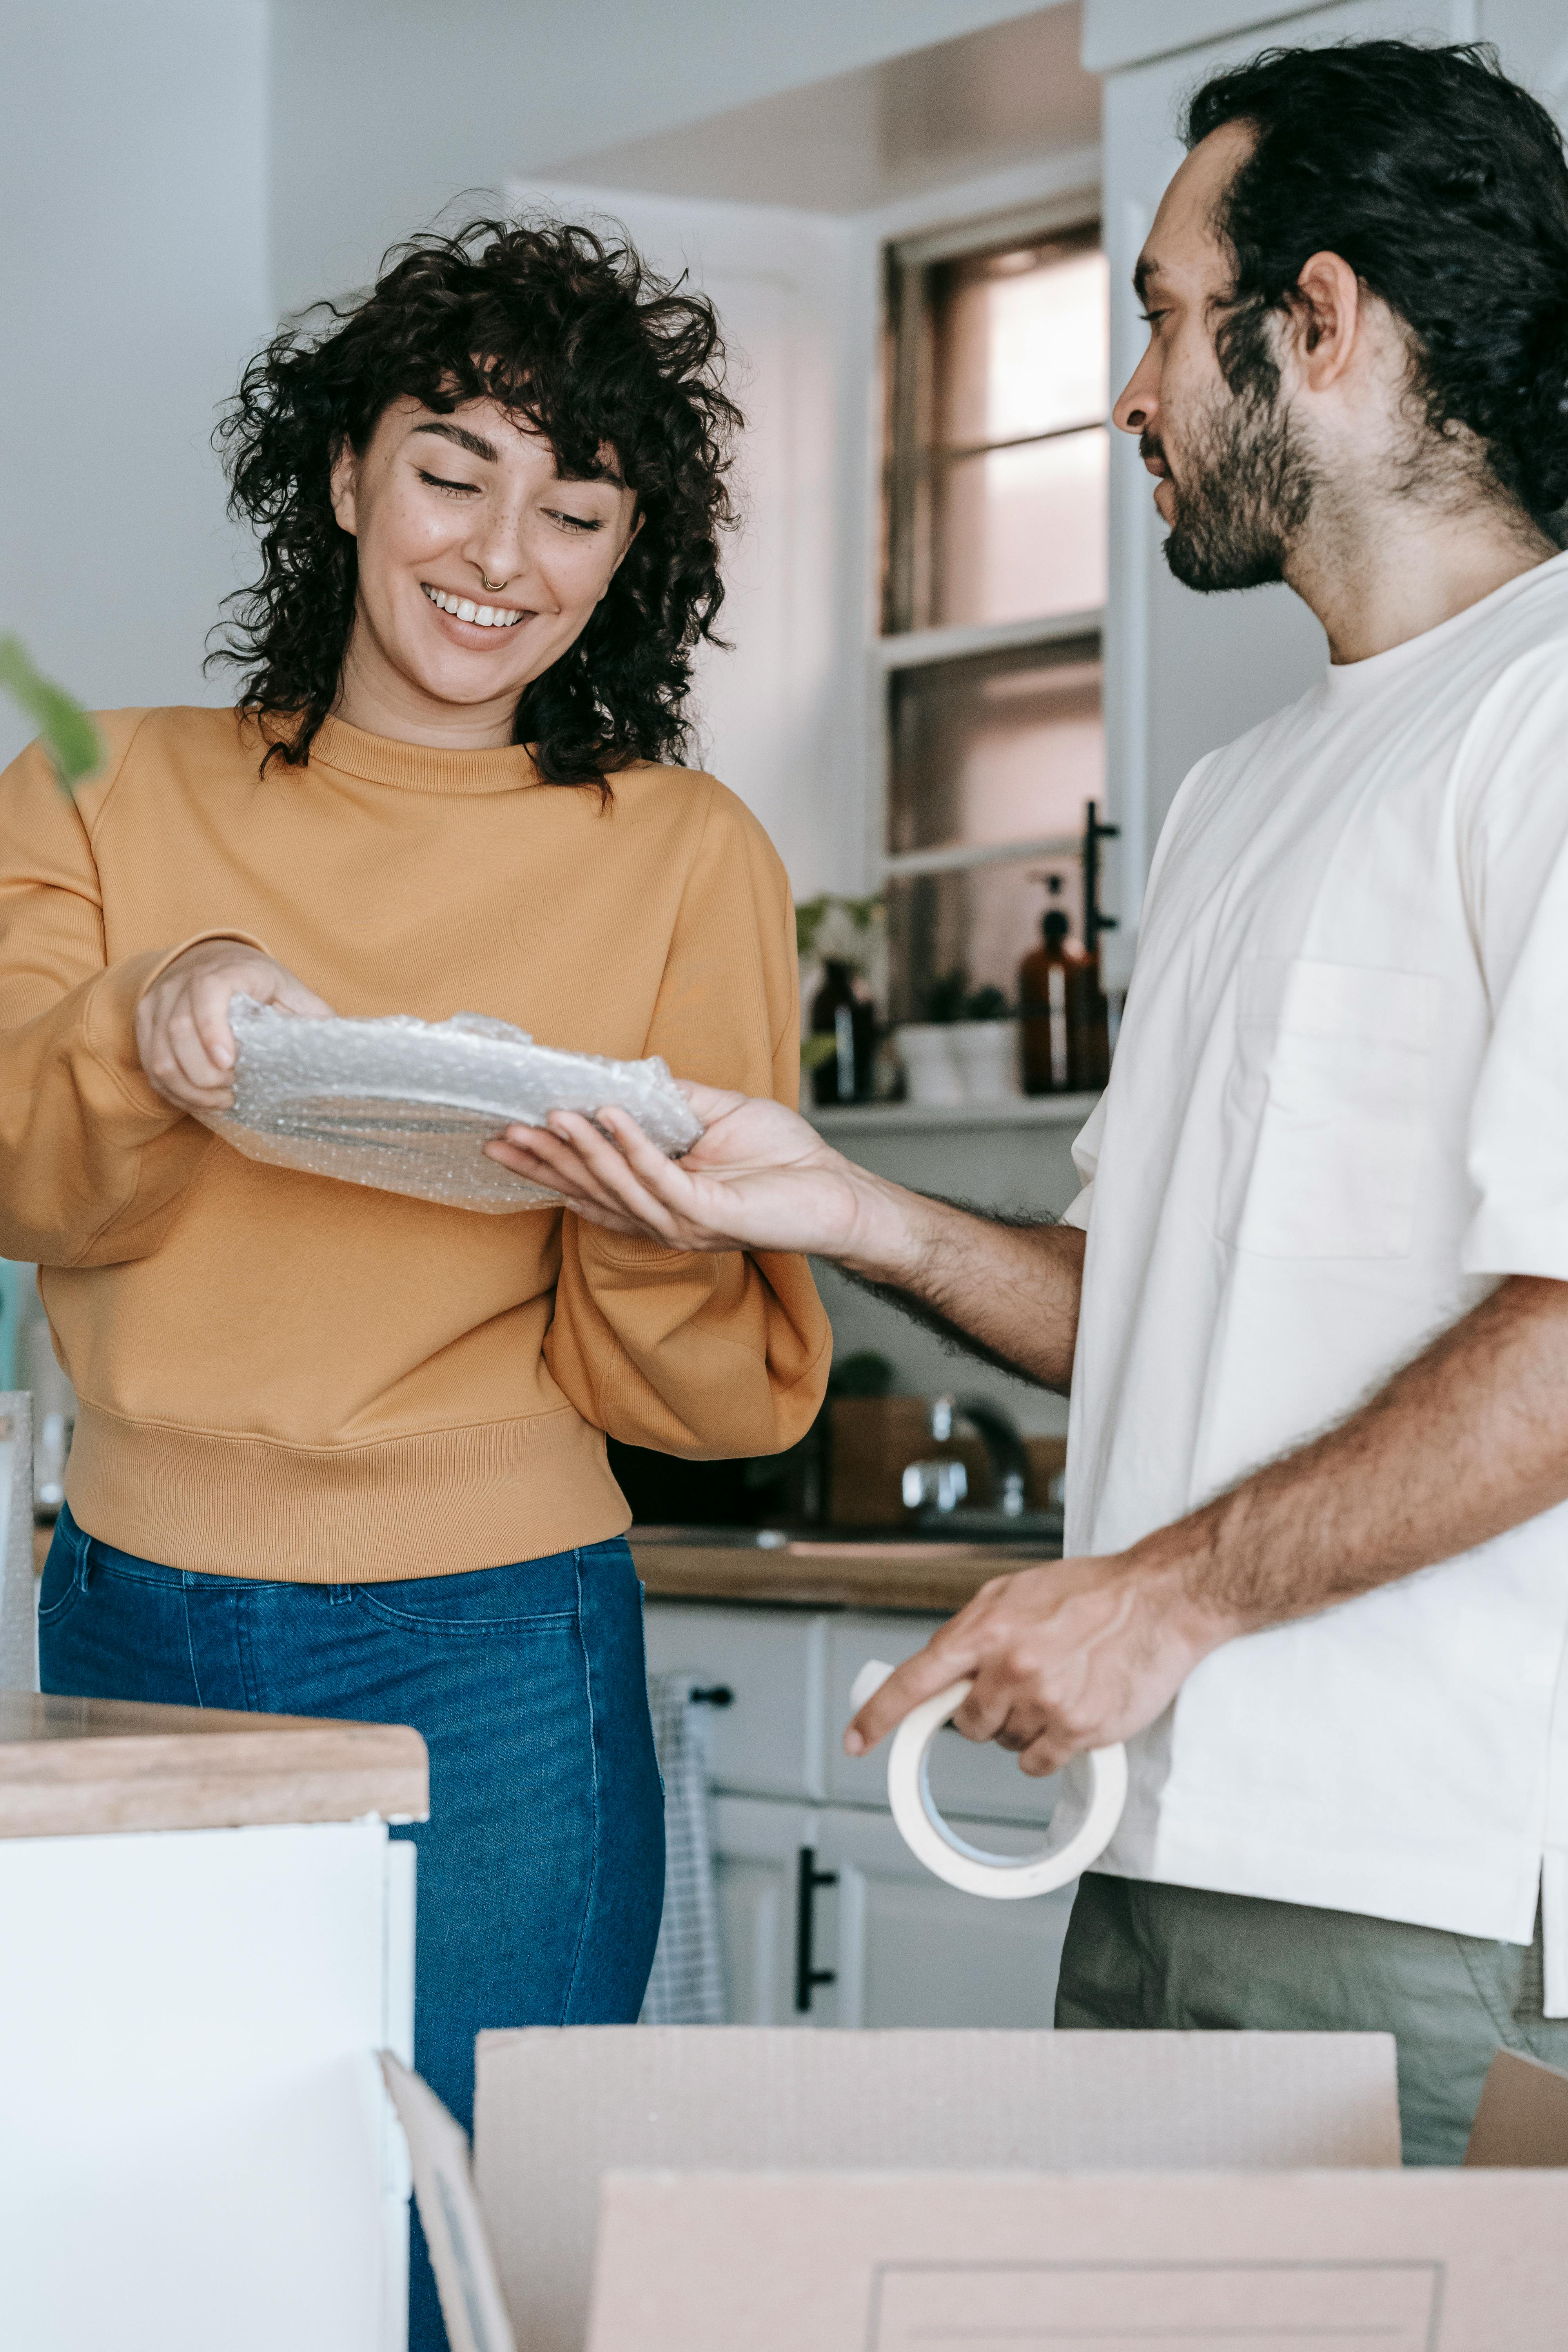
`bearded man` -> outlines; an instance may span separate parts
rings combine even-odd
[[[815,1251],[935,1316],[977,1349],[1071,1395],[1067,1558],[995,1580],[882,1687],[846,1736],[857,1754],[950,1682],[975,1678],[957,1725],[1047,1774],[1089,1748],[1128,1741],[1131,1794],[1114,1841],[1078,1894],[1059,1980],[1062,2025],[1386,2030],[1396,2034],[1406,2160],[1455,2161],[1500,2042],[1568,2063],[1568,570],[1557,523],[1568,489],[1568,165],[1552,120],[1481,51],[1380,42],[1266,54],[1206,83],[1135,275],[1151,341],[1113,413],[1153,472],[1171,570],[1201,593],[1284,579],[1322,621],[1331,662],[1311,692],[1188,775],[1159,842],[1112,1080],[1074,1150],[1084,1189],[1058,1226],[1026,1230],[912,1195],[849,1164],[779,1107],[693,1088],[708,1134],[683,1164],[666,1164],[626,1118],[563,1118],[492,1149],[596,1222],[672,1247]]]

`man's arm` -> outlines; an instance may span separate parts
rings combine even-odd
[[[546,1129],[514,1127],[488,1150],[514,1171],[562,1193],[579,1216],[614,1231],[650,1238],[677,1250],[754,1250],[804,1253],[834,1260],[860,1280],[913,1300],[987,1354],[1050,1388],[1068,1387],[1077,1332],[1085,1238],[1076,1227],[1015,1225],[907,1191],[847,1161],[795,1113],[774,1102],[689,1084],[684,1089],[705,1125],[702,1139],[679,1162],[667,1160],[627,1114],[605,1109],[593,1121],[572,1113],[553,1113]]]
[[[1119,1555],[1076,1559],[994,1580],[875,1696],[845,1737],[851,1754],[864,1752],[916,1705],[964,1675],[975,1685],[954,1722],[966,1735],[1018,1750],[1025,1772],[1045,1775],[1078,1753],[1130,1737],[1163,1712],[1194,1665],[1226,1640],[1318,1612],[1463,1552],[1568,1497],[1568,1281],[1514,1276],[1428,1348],[1345,1423]]]

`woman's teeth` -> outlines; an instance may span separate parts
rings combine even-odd
[[[523,616],[521,610],[476,605],[469,600],[458,598],[428,585],[424,585],[423,592],[435,605],[460,620],[486,627],[507,628],[516,625]]]

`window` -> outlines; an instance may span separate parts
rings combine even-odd
[[[882,661],[887,769],[883,866],[889,900],[891,1004],[894,1020],[921,1019],[933,986],[957,969],[1013,996],[1018,961],[1037,940],[1046,872],[1060,872],[1077,926],[1080,885],[1078,842],[1104,782],[1100,621],[1106,590],[1109,285],[1096,226],[1080,222],[895,247],[889,267],[889,397]]]

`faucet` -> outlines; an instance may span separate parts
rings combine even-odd
[[[1026,1457],[1021,1439],[1006,1411],[985,1399],[943,1395],[932,1402],[930,1418],[931,1435],[936,1444],[951,1443],[956,1418],[965,1420],[985,1442],[1001,1510],[1007,1517],[1020,1517],[1025,1507]],[[967,1475],[963,1463],[948,1459],[910,1462],[902,1472],[901,1495],[906,1508],[920,1509],[931,1505],[942,1515],[952,1513],[967,1496]]]

